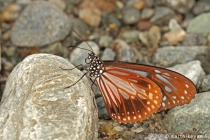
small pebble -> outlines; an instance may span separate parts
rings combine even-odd
[[[79,14],[80,20],[81,18],[84,22],[93,27],[98,27],[101,21],[101,12],[98,8],[94,6],[89,6],[89,5],[86,7],[84,7],[79,10]]]
[[[115,60],[115,56],[116,56],[115,52],[111,49],[110,48],[106,48],[103,53],[101,59],[104,60]]]
[[[109,47],[110,45],[113,41],[113,39],[109,36],[101,36],[99,40],[99,46],[102,47]]]
[[[134,24],[138,22],[140,18],[140,12],[136,9],[132,7],[125,7],[123,10],[122,14],[123,16],[123,22],[126,24]]]
[[[140,32],[137,30],[131,30],[133,31],[128,31],[124,32],[121,36],[121,38],[127,42],[127,43],[131,43],[135,42],[139,40],[139,36]]]

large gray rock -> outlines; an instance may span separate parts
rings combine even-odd
[[[43,54],[37,54],[29,56],[16,66],[8,78],[1,102],[0,111],[0,140],[13,140],[17,139],[22,140],[45,140],[49,139],[66,140],[97,140],[97,110],[94,105],[95,101],[90,85],[85,77],[70,88],[64,88],[71,85],[77,81],[81,77],[83,73],[76,69],[72,70],[63,70],[59,68],[73,68],[74,66],[64,59],[55,55]]]
[[[197,132],[198,133],[203,134],[210,135],[210,105],[209,107],[210,101],[210,92],[207,92],[203,93],[197,94],[197,96],[188,104],[182,106],[176,107],[170,110],[167,115],[164,119],[164,124],[165,126],[168,131],[169,132],[173,134],[179,132],[185,132],[183,131],[190,133],[188,132],[193,132],[194,128]]]
[[[175,47],[173,46],[167,46],[169,47],[158,48],[154,54],[152,59],[153,63],[159,66],[162,66],[167,67],[172,66],[176,64],[182,64],[193,60],[197,58],[195,57],[198,55],[209,55],[210,51],[210,48],[205,46],[190,46],[192,47],[180,46]]]
[[[45,45],[64,39],[66,36],[70,31],[72,25],[71,24],[69,17],[60,9],[55,5],[49,2],[43,1],[32,1],[30,5],[29,4],[20,16],[16,21],[12,29],[11,35],[11,39],[12,43],[18,46],[22,46],[31,47],[36,46],[36,47]]]

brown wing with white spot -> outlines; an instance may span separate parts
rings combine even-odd
[[[144,65],[133,63],[120,62],[108,61],[104,61],[104,65],[106,66],[110,66],[114,65],[115,66],[123,69],[129,71],[139,74],[139,73],[148,78],[159,86],[161,89],[163,97],[162,101],[161,106],[159,109],[159,111],[166,109],[173,108],[173,107],[189,103],[195,96],[196,94],[196,88],[192,81],[187,78],[184,76],[176,72],[169,70],[163,68],[146,65]]]
[[[128,123],[140,121],[144,120],[150,117],[153,113],[157,112],[161,104],[162,100],[162,95],[161,90],[159,86],[149,79],[138,74],[125,70],[115,67],[108,66],[110,67],[108,67],[104,66],[105,71],[101,76],[97,78],[97,81],[102,93],[105,102],[106,108],[111,118],[119,122],[126,123]]]
[[[163,110],[177,106],[189,103],[195,96],[196,92],[196,88],[192,82],[188,79],[180,74],[179,74],[175,72],[164,69],[154,69],[150,76],[151,80],[152,80],[159,85],[158,86],[161,88],[163,95],[163,97],[160,109],[159,110],[159,111]]]

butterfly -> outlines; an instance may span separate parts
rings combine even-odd
[[[80,49],[91,51],[85,61],[90,66],[84,70],[88,71],[76,82],[76,83],[80,80],[86,75],[92,78],[95,78],[94,83],[96,81],[102,94],[105,104],[107,111],[112,119],[118,122],[123,123],[129,123],[141,121],[146,119],[156,112],[172,108],[181,105],[189,103],[195,96],[196,92],[196,88],[192,81],[180,74],[171,70],[166,69],[158,67],[133,63],[118,61],[103,61],[95,54],[90,46],[91,50],[83,48]],[[74,84],[68,87],[72,87],[75,83]]]

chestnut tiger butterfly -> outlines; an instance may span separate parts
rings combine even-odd
[[[112,119],[118,122],[123,123],[129,123],[136,122],[144,120],[148,118],[153,114],[159,111],[172,108],[177,106],[189,103],[194,97],[196,93],[196,88],[192,81],[180,74],[171,70],[166,69],[158,67],[127,62],[115,61],[103,61],[97,56],[95,54],[89,44],[86,42],[91,49],[80,48],[91,52],[85,60],[85,62],[90,66],[84,70],[88,71],[77,81],[73,85],[66,87],[68,88],[74,85],[86,75],[92,78],[95,78],[94,83],[96,80],[99,87],[103,97],[107,111]]]

